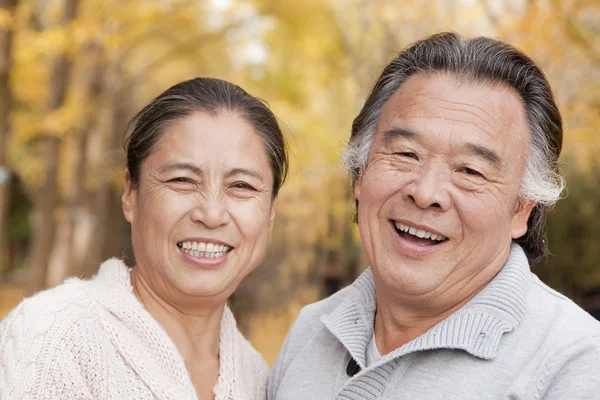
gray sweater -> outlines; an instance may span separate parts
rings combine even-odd
[[[373,321],[376,308],[375,284],[369,268],[350,286],[327,299],[304,308],[292,328],[282,348],[269,380],[268,395],[269,400],[302,399],[445,399],[477,400],[486,399],[600,399],[600,323],[567,298],[546,286],[531,272],[525,255],[519,246],[513,245],[508,260],[499,274],[467,304],[424,334],[383,357],[373,365],[365,367],[365,350],[373,332]],[[352,368],[347,368],[352,358],[359,368],[351,378]]]

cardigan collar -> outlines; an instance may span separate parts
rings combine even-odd
[[[111,338],[113,344],[124,358],[159,399],[196,399],[197,395],[190,378],[183,359],[175,345],[163,328],[144,307],[134,294],[130,279],[130,270],[120,259],[111,259],[102,264],[97,275],[93,280],[97,285],[96,301],[102,306],[98,311],[109,334],[114,333]],[[219,360],[220,360],[219,376],[213,391],[217,399],[227,399],[244,393],[245,374],[240,371],[241,363],[238,359],[245,350],[243,340],[237,329],[235,318],[229,308],[225,306],[220,328]],[[113,323],[121,324],[125,328],[126,336],[116,337],[116,330],[110,329]],[[149,369],[145,365],[154,365],[160,367]],[[122,335],[123,330],[119,330],[119,335]]]
[[[434,349],[456,349],[463,350],[476,357],[483,359],[491,359],[495,357],[502,335],[515,329],[523,319],[527,310],[526,293],[531,277],[528,261],[521,247],[516,244],[512,244],[509,256],[501,271],[472,299],[458,310],[423,334],[383,357],[378,364],[387,362],[413,352]],[[365,370],[365,349],[373,334],[374,316],[377,308],[375,282],[370,267],[352,284],[346,297],[330,314],[322,316],[321,320],[327,328],[347,349],[353,359]]]

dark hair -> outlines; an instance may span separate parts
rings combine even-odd
[[[351,137],[344,155],[352,176],[352,185],[355,185],[361,171],[365,168],[374,133],[384,105],[403,83],[415,74],[446,73],[468,82],[498,84],[511,88],[520,96],[525,109],[531,134],[530,141],[531,145],[527,159],[525,172],[520,192],[520,201],[530,200],[536,203],[528,220],[528,231],[515,241],[522,246],[531,264],[535,264],[548,253],[545,237],[546,212],[560,197],[565,184],[558,171],[558,158],[561,152],[563,133],[561,116],[556,105],[550,86],[542,71],[528,56],[507,43],[484,37],[465,39],[454,33],[440,33],[414,43],[401,52],[383,71],[353,124]]]
[[[265,103],[259,99],[252,96],[238,86],[226,81],[218,79],[200,77],[176,84],[161,94],[144,107],[132,120],[130,124],[133,128],[125,143],[127,158],[127,166],[132,184],[136,189],[139,184],[141,164],[149,155],[155,151],[157,143],[168,124],[187,116],[196,111],[202,111],[214,115],[227,111],[236,113],[250,123],[256,132],[263,140],[274,178],[273,187],[273,198],[275,198],[286,178],[288,169],[288,158],[285,140],[276,117]]]

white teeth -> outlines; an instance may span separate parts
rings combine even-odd
[[[187,253],[196,257],[216,258],[221,257],[231,249],[230,246],[212,243],[194,242],[187,241],[185,242],[180,242],[180,249]]]
[[[412,235],[421,238],[429,239],[437,241],[442,241],[447,239],[446,237],[429,232],[422,229],[418,229],[404,224],[400,222],[394,222],[396,229],[403,232],[407,232]]]

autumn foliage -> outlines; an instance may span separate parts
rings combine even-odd
[[[406,44],[440,30],[455,30],[467,36],[484,35],[502,38],[531,53],[549,75],[566,123],[563,170],[567,177],[570,195],[560,202],[550,217],[548,238],[553,256],[534,270],[554,287],[585,303],[585,295],[600,287],[600,245],[600,161],[596,155],[600,147],[600,5],[594,0],[449,1],[285,0],[0,0],[0,267],[6,280],[24,279],[30,293],[57,284],[70,275],[92,275],[102,260],[112,256],[131,257],[128,226],[122,217],[120,201],[124,163],[123,140],[129,120],[142,105],[174,83],[200,75],[228,79],[268,102],[283,124],[292,150],[292,173],[277,202],[277,218],[266,261],[235,293],[232,304],[246,316],[258,310],[272,310],[293,301],[312,287],[307,302],[325,294],[324,282],[349,283],[366,265],[353,219],[353,205],[346,174],[339,164],[339,155],[349,135],[352,122],[383,65]]]

